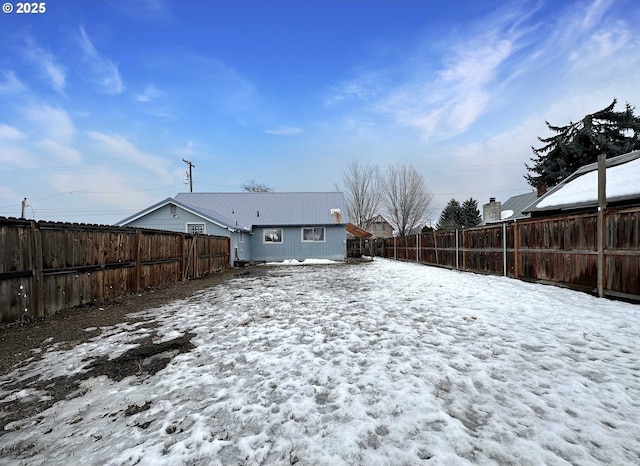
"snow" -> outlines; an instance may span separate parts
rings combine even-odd
[[[579,203],[593,202],[597,202],[598,198],[597,194],[598,174],[597,170],[586,173],[576,178],[541,200],[537,205],[538,208],[554,207]],[[607,168],[606,173],[606,194],[608,199],[637,195],[640,197],[640,159],[636,159],[626,163],[612,167]]]
[[[157,340],[192,332],[194,349],[176,356],[166,368],[152,376],[131,376],[117,382],[103,376],[86,379],[76,397],[60,401],[42,413],[7,425],[0,439],[0,464],[213,465],[241,464],[296,465],[459,465],[482,464],[555,465],[639,464],[640,451],[640,307],[559,288],[375,258],[371,263],[307,267],[264,267],[170,304],[138,314],[145,322],[102,328],[102,334],[76,347],[56,350],[0,379],[0,388],[9,381],[37,377],[50,378],[81,372],[93,358],[106,355],[113,358],[155,331]],[[0,406],[43,394],[29,390],[10,393],[0,391]],[[127,407],[149,407],[125,417]]]
[[[264,265],[319,265],[336,264],[340,264],[341,262],[331,260],[327,259],[318,259],[308,258],[301,261],[294,259],[290,259],[279,262],[269,262]]]
[[[510,209],[505,210],[501,211],[501,220],[507,219],[507,218],[511,217],[514,213],[514,211]]]

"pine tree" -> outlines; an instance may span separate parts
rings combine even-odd
[[[634,107],[627,103],[624,111],[619,112],[613,111],[617,102],[615,98],[609,106],[592,114],[587,115],[581,120],[575,123],[571,122],[565,126],[553,126],[549,122],[545,122],[547,126],[554,134],[546,138],[537,137],[544,145],[539,148],[531,148],[536,156],[531,159],[533,166],[526,165],[527,169],[531,173],[524,176],[533,188],[543,184],[550,186],[555,185],[585,164],[596,163],[598,154],[605,153],[607,158],[626,153],[640,148],[640,117],[634,115]]]
[[[462,224],[462,208],[459,202],[452,198],[442,211],[437,224],[437,230],[453,230],[461,228]]]
[[[467,228],[471,228],[477,226],[481,223],[481,219],[480,212],[478,208],[478,201],[471,198],[467,199],[469,200],[464,201],[461,207],[461,221],[462,227]]]

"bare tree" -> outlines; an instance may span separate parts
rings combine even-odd
[[[372,218],[378,213],[381,204],[380,183],[380,173],[377,165],[363,164],[357,161],[353,161],[348,166],[343,175],[344,190],[347,203],[348,214],[350,221],[360,227],[365,227],[365,223]]]
[[[244,191],[251,192],[273,192],[274,190],[273,188],[267,185],[256,182],[254,179],[244,182],[241,186]]]
[[[425,185],[422,175],[417,172],[413,166],[397,164],[389,167],[383,176],[383,202],[388,220],[397,231],[400,236],[406,236],[412,229],[423,226],[430,215],[433,194],[429,192]]]

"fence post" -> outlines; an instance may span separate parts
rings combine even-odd
[[[32,244],[33,252],[31,260],[31,267],[33,271],[32,287],[31,292],[31,305],[33,309],[34,317],[39,318],[44,317],[44,307],[43,296],[44,292],[43,269],[42,242],[41,233],[38,224],[34,221],[31,222]]]
[[[416,234],[416,262],[420,263],[419,262],[419,234]]]
[[[140,291],[142,288],[141,283],[141,279],[142,246],[142,233],[140,229],[136,229],[135,238],[135,253],[134,286],[135,291]]]
[[[470,230],[467,230],[462,232],[462,270],[467,270],[466,261],[466,250],[468,241],[469,231]]]
[[[518,220],[514,220],[513,226],[514,242],[514,278],[518,279],[519,275],[519,268],[520,264],[519,253],[519,225],[517,221]]]
[[[439,265],[438,255],[437,240],[436,230],[434,228],[433,233],[434,241],[435,259],[436,265]]]
[[[397,259],[397,242],[396,244],[397,237],[394,236],[393,239],[394,237],[394,259],[398,260]]]
[[[606,202],[606,158],[604,153],[598,154],[598,205],[597,228],[597,245],[598,249],[597,254],[597,291],[599,297],[604,297],[606,280],[606,260],[604,251],[606,243],[605,218]]]
[[[503,238],[503,275],[507,277],[507,247],[506,226],[506,222],[502,222]]]
[[[459,270],[459,239],[458,235],[459,231],[457,228],[455,231],[455,239],[456,259],[456,270]]]

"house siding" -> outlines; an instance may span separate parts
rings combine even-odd
[[[230,231],[231,235],[231,260],[250,261],[252,257],[251,256],[251,237],[254,236],[246,232],[236,232],[232,233]]]
[[[266,229],[283,228],[283,243],[263,243],[264,227],[254,227],[254,233],[250,237],[251,258],[255,261],[280,261],[294,259],[301,261],[308,259],[326,259],[340,261],[344,261],[346,257],[346,230],[345,225],[330,226],[314,225],[313,226],[323,226],[325,230],[325,242],[302,242],[302,228],[307,228],[312,226],[280,227],[276,226]]]
[[[132,227],[146,228],[163,230],[180,232],[184,233],[187,232],[187,223],[205,223],[205,234],[229,237],[231,232],[226,228],[217,225],[189,212],[177,206],[175,215],[171,214],[171,205],[166,205],[156,210],[151,212],[146,215],[127,224],[127,226]]]
[[[118,224],[134,227],[183,232],[189,232],[188,225],[194,223],[204,224],[204,234],[229,237],[230,260],[233,265],[236,261],[280,262],[285,260],[326,259],[341,261],[346,260],[346,226],[348,221],[343,193],[332,192],[327,193],[197,193],[179,194],[175,198],[169,198],[123,220]],[[282,228],[283,243],[264,243],[264,228]],[[303,228],[314,228],[323,227],[325,232],[324,241],[303,240]]]
[[[179,207],[175,208],[175,216],[172,212],[170,205],[166,205],[154,211],[150,212],[142,217],[127,223],[127,227],[154,229],[179,232],[183,233],[187,232],[187,224],[192,223],[205,223],[205,234],[219,236],[230,237],[230,261],[232,266],[235,259],[245,260],[249,260],[250,256],[250,248],[247,240],[248,234],[244,232],[244,242],[239,243],[239,233],[233,233],[227,228],[225,228],[206,220]],[[238,257],[234,254],[238,251]]]

